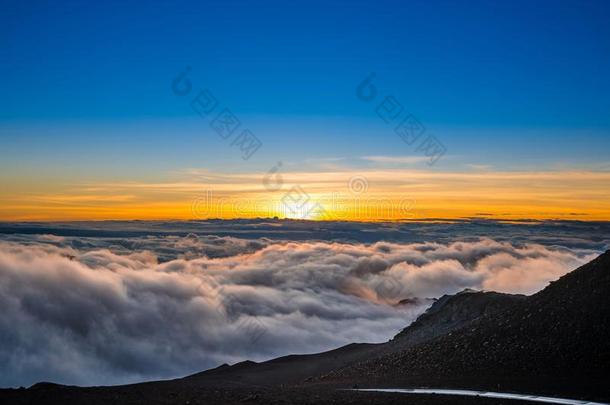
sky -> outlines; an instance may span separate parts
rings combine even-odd
[[[331,349],[350,342],[385,342],[430,305],[429,299],[469,288],[531,294],[609,248],[610,197],[610,2],[606,1],[260,1],[0,1],[0,308],[0,387],[51,381],[69,384],[113,384],[177,377],[222,364]],[[414,306],[399,305],[400,299],[420,297]]]
[[[313,219],[398,220],[469,217],[610,220],[610,24],[610,4],[606,1],[472,1],[466,5],[451,1],[418,1],[250,2],[244,1],[142,2],[21,1],[2,0],[0,31],[0,220],[189,219],[270,216]],[[214,118],[227,107],[242,124],[226,140],[213,128]],[[215,110],[202,118],[191,102],[203,89],[216,100]],[[408,142],[394,130],[409,115],[423,132],[417,139]],[[246,160],[238,139],[247,128],[261,146]],[[442,156],[431,155],[423,145],[430,138],[442,145]],[[268,175],[279,175],[281,187],[268,186]],[[307,197],[305,206],[295,202],[294,190]],[[192,86],[185,96],[179,92],[187,82]],[[174,80],[189,68],[186,81]],[[322,206],[324,214],[310,212]]]

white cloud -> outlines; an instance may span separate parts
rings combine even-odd
[[[425,156],[365,156],[361,159],[380,164],[396,164],[409,165],[427,162],[431,159]]]
[[[310,241],[295,242],[195,236],[107,239],[32,237],[0,242],[0,386],[29,384],[42,380],[79,384],[107,384],[180,376],[225,363],[247,359],[260,360],[285,354],[321,351],[351,342],[387,340],[416,317],[424,307],[397,307],[392,304],[406,297],[436,297],[469,287],[529,293],[545,287],[546,283],[593,258],[594,253],[532,245],[517,246],[488,239],[448,243],[400,243],[380,242],[369,244]]]

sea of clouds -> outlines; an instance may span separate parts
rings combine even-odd
[[[476,230],[465,237],[456,234],[433,237],[419,230],[420,240],[398,241],[310,240],[289,240],[285,234],[241,237],[190,233],[182,234],[150,232],[135,236],[57,236],[74,232],[8,233],[0,235],[0,386],[27,386],[39,381],[84,385],[125,383],[152,379],[178,377],[220,365],[250,359],[259,361],[286,354],[322,351],[353,342],[385,342],[421,314],[432,301],[426,300],[400,305],[405,298],[435,298],[469,288],[531,294],[545,287],[549,282],[596,257],[608,244],[591,230],[592,238],[550,232],[547,239],[526,243],[516,236],[525,232],[515,224],[515,243],[505,231],[500,238]]]

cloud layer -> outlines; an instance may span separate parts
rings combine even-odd
[[[536,244],[513,244],[488,238],[442,243],[401,243],[384,241],[367,244],[330,241],[293,241],[192,235],[184,236],[156,236],[125,238],[62,237],[49,235],[4,237],[0,245],[0,386],[28,385],[43,380],[74,384],[109,384],[181,376],[227,362],[231,363],[246,359],[261,360],[280,355],[321,351],[356,341],[380,342],[389,339],[425,309],[425,305],[402,306],[395,303],[407,297],[436,297],[468,288],[532,294],[553,280],[596,256],[596,251]]]

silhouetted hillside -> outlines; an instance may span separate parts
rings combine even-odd
[[[589,384],[606,396],[610,390],[607,385],[610,368],[610,250],[596,259],[559,279],[540,292],[511,306],[509,310],[486,314],[458,329],[431,340],[410,346],[401,351],[388,354],[349,366],[325,376],[325,380],[368,382],[382,381],[405,382],[429,379],[436,381],[447,379],[466,378],[470,381],[496,380],[501,381],[534,379],[540,381],[570,381]],[[399,335],[410,335],[408,328]]]
[[[459,328],[482,316],[490,316],[502,311],[510,310],[513,305],[525,299],[525,295],[515,295],[492,292],[479,292],[468,289],[454,295],[445,295],[439,299],[423,314],[414,322],[395,336],[394,341],[404,346],[425,341]]]

